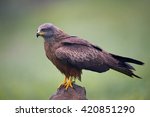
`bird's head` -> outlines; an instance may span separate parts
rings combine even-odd
[[[40,36],[44,38],[46,41],[46,39],[50,39],[54,37],[57,33],[58,31],[59,33],[59,29],[57,27],[50,23],[45,23],[41,25],[40,25],[37,30],[36,36],[39,37]]]

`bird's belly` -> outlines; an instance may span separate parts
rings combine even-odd
[[[80,81],[82,71],[81,70],[67,64],[61,63],[61,61],[57,60],[54,62],[54,64],[61,72],[61,73],[65,74],[66,77],[71,77],[78,78]]]
[[[65,74],[65,76],[69,78],[70,77],[79,78],[77,79],[81,80],[81,73],[82,73],[81,69],[75,68],[75,67],[68,64],[69,63],[64,63],[56,57],[54,53],[55,53],[55,49],[53,49],[49,48],[53,46],[51,45],[50,47],[49,43],[45,43],[45,49],[46,55],[50,61],[54,64],[61,73]]]

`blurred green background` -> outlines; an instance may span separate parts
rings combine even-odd
[[[70,35],[76,35],[85,39],[101,47],[107,51],[112,53],[134,58],[145,62],[144,66],[133,65],[137,70],[135,73],[144,78],[142,80],[134,79],[119,73],[112,70],[101,74],[89,71],[83,71],[82,82],[77,81],[77,84],[85,87],[87,92],[87,98],[90,99],[150,99],[150,0],[78,0],[2,0],[0,3],[0,99],[48,99],[50,95],[54,94],[59,85],[63,80],[64,77],[46,57],[44,51],[43,40],[42,38],[36,39],[36,31],[39,25],[46,22],[50,22],[61,28]]]

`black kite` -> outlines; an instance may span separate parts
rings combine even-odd
[[[72,87],[72,82],[73,78],[78,78],[80,81],[81,79],[82,68],[83,69],[89,70],[101,73],[104,72],[109,71],[107,70],[112,69],[122,73],[131,77],[136,76],[134,77],[140,78],[140,77],[134,74],[132,70],[135,70],[133,66],[129,65],[128,62],[140,65],[143,65],[144,63],[140,61],[130,58],[124,57],[109,53],[105,51],[99,47],[90,43],[87,41],[80,38],[76,36],[71,36],[65,33],[57,27],[50,23],[47,23],[40,25],[37,32],[37,37],[41,35],[44,39],[44,44],[46,55],[51,62],[64,74],[65,74],[65,79],[63,84],[62,85],[67,89],[69,88],[67,87]]]

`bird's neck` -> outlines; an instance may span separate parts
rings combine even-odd
[[[52,43],[59,42],[65,39],[70,37],[71,36],[65,33],[61,30],[57,31],[56,31],[52,37],[46,37],[44,38],[45,42]]]
[[[60,41],[64,39],[69,37],[70,35],[67,34],[61,30],[59,30],[55,35],[54,37],[56,41]]]

